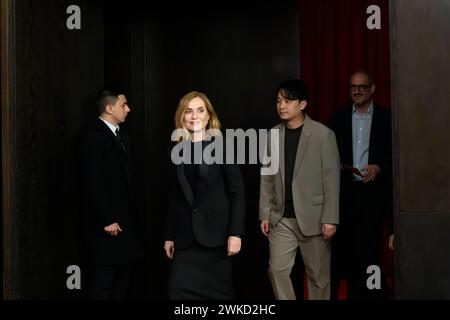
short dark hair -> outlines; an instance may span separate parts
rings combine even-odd
[[[282,82],[278,87],[276,94],[280,93],[285,99],[291,100],[308,101],[309,99],[309,93],[306,84],[303,80],[297,79],[291,79]]]
[[[98,95],[97,102],[97,106],[100,113],[100,115],[104,113],[108,104],[114,105],[117,102],[119,95],[124,95],[124,91],[118,88],[109,87],[105,87],[100,90]]]

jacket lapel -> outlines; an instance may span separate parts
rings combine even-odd
[[[373,105],[373,112],[372,117],[370,137],[369,144],[369,150],[372,150],[372,152],[369,152],[369,163],[370,165],[373,161],[373,155],[377,152],[373,152],[375,145],[378,145],[377,137],[376,133],[385,131],[384,130],[384,128],[379,128],[380,125],[378,113],[379,110],[375,103]]]
[[[191,207],[194,205],[194,197],[193,192],[185,175],[184,170],[184,165],[182,164],[177,166],[177,175],[182,189],[187,201]]]
[[[311,130],[311,126],[312,120],[306,114],[305,118],[305,122],[304,125],[297,150],[295,162],[294,169],[293,177],[295,177],[298,172],[302,162],[305,154],[308,148],[310,142]]]
[[[98,118],[97,117],[96,122],[96,123],[99,129],[103,131],[105,135],[107,135],[109,139],[111,139],[114,145],[114,148],[121,160],[125,173],[126,178],[128,183],[130,187],[129,190],[131,190],[131,181],[130,164],[130,160],[127,153],[125,153],[117,138],[113,132],[111,130],[103,121]],[[124,138],[124,142],[126,149],[128,146],[128,140],[127,142]]]
[[[96,122],[98,127],[111,139],[116,148],[116,150],[123,154],[125,153],[119,141],[115,135],[107,125],[101,120],[97,118]]]
[[[198,206],[203,199],[207,189],[208,184],[209,170],[209,165],[206,164],[205,161],[209,163],[208,159],[204,159],[199,166],[200,184],[196,188],[195,193],[195,197],[193,191],[185,175],[184,170],[184,164],[177,166],[177,176],[184,194],[188,202],[191,207]],[[192,149],[191,152],[195,152]],[[202,148],[203,153],[204,148]],[[201,155],[204,156],[204,154]]]
[[[209,166],[203,163],[199,165],[200,184],[197,187],[195,200],[194,202],[197,207],[200,203],[205,197],[206,192],[208,184],[208,182]]]
[[[283,185],[284,187],[285,181],[285,131],[286,124],[280,127],[279,136],[279,142],[280,140],[279,147],[279,154],[278,152],[279,160],[280,172]]]
[[[344,144],[345,142],[345,155],[342,156],[346,158],[341,161],[342,162],[343,162],[353,166],[354,162],[353,161],[353,104],[351,104],[351,106],[346,110],[348,110],[345,118],[347,122],[348,123],[342,124],[344,125],[345,139]]]

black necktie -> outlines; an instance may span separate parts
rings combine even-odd
[[[123,142],[122,136],[121,136],[119,128],[117,128],[115,132],[116,133],[116,137],[124,152],[126,152],[126,150],[125,146]]]

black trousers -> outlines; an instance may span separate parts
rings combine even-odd
[[[133,268],[131,264],[129,265],[99,266],[91,266],[90,268],[88,277],[89,281],[88,285],[89,289],[88,298],[90,300],[123,300],[129,298],[131,277]]]
[[[386,210],[384,190],[380,190],[379,185],[371,183],[364,184],[360,182],[353,182],[345,195],[344,209],[341,210],[342,222],[332,243],[331,282],[331,299],[336,300],[338,295],[340,279],[346,279],[348,284],[348,300],[369,299],[386,299],[387,295],[385,279],[381,271],[381,289],[369,289],[367,285],[367,280],[372,275],[367,273],[367,268],[374,265],[381,267],[381,245],[384,219],[386,216]]]

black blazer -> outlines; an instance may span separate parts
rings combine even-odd
[[[369,164],[376,164],[381,168],[382,172],[373,183],[375,188],[383,200],[379,205],[379,209],[388,215],[390,232],[393,232],[393,224],[392,177],[392,143],[391,120],[390,111],[374,104],[369,149]],[[330,127],[335,133],[341,160],[341,163],[353,165],[352,117],[353,103],[350,102],[346,107],[333,113],[330,123]],[[349,190],[353,177],[352,173],[345,171],[341,171],[341,211],[343,216],[347,210],[346,205],[352,196]]]
[[[219,247],[227,244],[229,236],[244,236],[245,210],[245,204],[244,185],[240,170],[238,165],[216,164],[209,165],[203,164],[199,167],[201,182],[194,199],[194,194],[186,177],[183,164],[177,165],[172,165],[172,176],[173,181],[171,190],[169,194],[170,200],[167,216],[167,221],[165,233],[165,240],[174,241],[176,249],[183,249],[189,246],[195,238],[201,244],[206,247]]]
[[[130,146],[126,134],[121,132],[127,153],[124,151],[116,137],[105,123],[101,119],[97,119],[85,129],[80,139],[79,152],[81,186],[83,190],[83,227],[88,257],[91,263],[102,265],[110,265],[127,263],[132,261],[140,255],[140,244],[138,240],[136,215],[130,170]],[[118,237],[113,237],[104,232],[104,228],[114,223],[119,223],[123,231]]]

